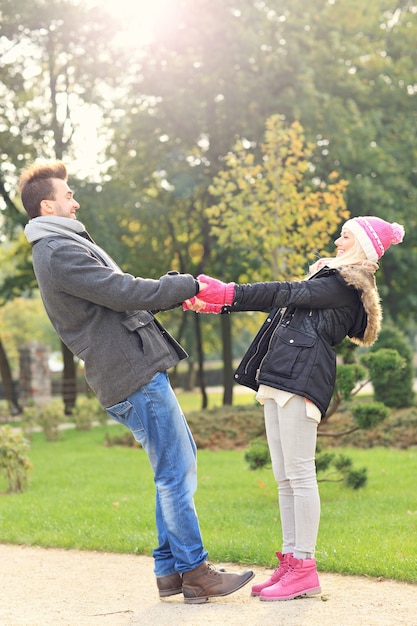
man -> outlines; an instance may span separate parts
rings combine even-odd
[[[87,382],[111,417],[128,427],[147,453],[153,470],[156,487],[156,521],[159,545],[154,551],[154,570],[160,597],[183,593],[185,603],[202,603],[212,597],[225,596],[241,588],[253,578],[253,572],[248,570],[240,574],[220,572],[206,563],[208,554],[203,545],[193,499],[196,488],[196,446],[168,379],[166,370],[188,355],[154,317],[151,311],[168,309],[197,294],[201,285],[190,275],[170,272],[158,280],[145,279],[123,273],[107,253],[94,243],[76,216],[80,207],[67,183],[66,165],[59,161],[49,165],[34,164],[22,173],[19,184],[23,205],[30,219],[24,233],[32,246],[33,266],[45,308],[52,323],[61,339],[75,355],[84,361]]]

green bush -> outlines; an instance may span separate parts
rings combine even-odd
[[[64,405],[62,401],[55,399],[39,408],[38,422],[42,429],[47,441],[57,441],[59,438],[59,427],[65,420]]]
[[[29,443],[22,433],[17,431],[13,431],[9,425],[0,427],[0,473],[5,472],[8,484],[8,492],[16,493],[23,491],[27,483],[28,472],[32,467],[29,459],[26,454],[29,447]]]
[[[109,447],[113,446],[136,447],[141,447],[141,444],[135,440],[132,434],[128,429],[124,429],[122,433],[117,432],[112,437],[108,431],[107,431],[105,435],[105,441],[104,445]]]
[[[382,402],[371,402],[356,405],[352,409],[352,413],[359,428],[362,429],[369,429],[374,427],[387,418],[391,412]]]
[[[318,482],[337,482],[344,483],[348,488],[357,489],[366,485],[367,479],[367,471],[365,467],[359,470],[353,469],[353,460],[342,453],[338,454],[330,452],[322,452],[320,445],[318,445],[315,463],[318,478]]]
[[[365,379],[366,375],[366,369],[357,363],[350,363],[348,364],[340,364],[337,368],[337,375],[335,389],[335,393],[340,393],[342,400],[349,401],[352,397],[352,391],[358,383]]]
[[[94,422],[98,421],[100,425],[104,425],[108,418],[108,414],[106,412],[101,406],[98,400],[95,396],[79,396],[76,401],[76,405],[72,412],[72,416],[77,430],[88,431],[93,427]]]
[[[413,379],[414,379],[413,358],[413,352],[404,333],[399,329],[390,325],[383,328],[376,343],[372,346],[371,351],[375,352],[381,349],[389,349],[396,350],[405,361],[403,368],[399,371],[393,371],[384,378],[376,377],[372,379],[374,390],[375,399],[382,402],[388,406],[399,408],[412,406],[414,402]]]
[[[24,407],[21,416],[21,425],[22,431],[26,437],[30,440],[32,439],[33,433],[39,421],[40,413],[40,409],[32,403]]]
[[[253,470],[260,469],[269,465],[270,465],[271,461],[268,445],[264,439],[260,438],[256,438],[250,442],[249,447],[245,453],[244,456],[245,461],[249,464],[249,469]]]
[[[359,470],[352,470],[348,472],[345,477],[345,484],[349,487],[356,490],[366,485],[367,481],[367,468],[362,468]]]
[[[341,453],[337,455],[331,452],[322,452],[319,445],[318,447],[315,461],[318,478],[318,482],[337,482],[344,483],[348,488],[357,489],[366,485],[367,479],[367,471],[365,467],[359,470],[354,469],[352,459]],[[268,445],[265,439],[261,438],[256,438],[250,442],[249,446],[244,455],[244,459],[248,464],[250,470],[260,470],[271,465],[271,460]]]
[[[325,452],[321,452],[320,448],[321,447],[317,446],[317,452],[315,461],[316,469],[317,474],[321,472],[327,471],[333,462],[335,457],[335,453]]]

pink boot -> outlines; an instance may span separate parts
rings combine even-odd
[[[289,600],[301,596],[308,596],[320,593],[321,589],[318,578],[315,559],[297,559],[290,555],[288,559],[288,571],[278,582],[262,590],[260,596],[260,601],[268,601]]]
[[[284,555],[280,552],[275,552],[279,562],[279,565],[268,579],[262,583],[259,583],[252,586],[251,595],[256,596],[260,595],[260,594],[263,589],[275,584],[287,573],[288,567],[288,558],[293,554],[286,554]]]

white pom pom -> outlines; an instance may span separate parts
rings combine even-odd
[[[391,224],[392,228],[392,244],[397,244],[402,242],[405,234],[405,231],[403,226],[397,223],[393,223]]]

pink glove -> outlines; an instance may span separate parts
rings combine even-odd
[[[204,309],[201,309],[197,312],[202,313],[210,313],[217,314],[222,311],[223,305],[219,304],[213,304],[205,303]],[[182,303],[183,311],[194,310],[193,308],[194,302],[195,304],[196,297],[194,297]]]
[[[203,288],[198,292],[197,297],[201,300],[209,304],[222,305],[231,305],[233,302],[235,290],[235,282],[226,283],[203,274],[202,274],[197,277],[199,282],[207,283],[207,286]],[[203,312],[207,312],[205,308]]]

